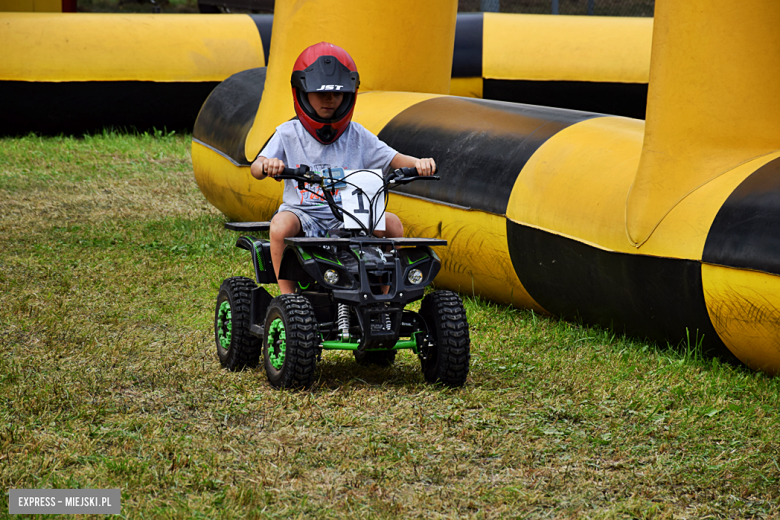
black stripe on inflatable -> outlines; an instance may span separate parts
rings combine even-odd
[[[417,157],[434,157],[443,180],[439,182],[416,182],[397,190],[437,201],[504,215],[515,180],[530,157],[546,140],[568,126],[600,115],[486,100],[452,97],[440,97],[427,100],[410,107],[393,118],[379,133],[379,138],[400,152]]]
[[[250,16],[256,25],[261,38],[264,54],[265,64],[267,67],[270,54],[270,49],[273,21],[273,14],[254,14]]]
[[[463,13],[457,15],[452,71],[452,77],[482,77],[483,30],[483,13]]]
[[[780,203],[780,159],[774,159],[751,174],[732,192],[718,212],[709,231],[703,252],[703,261],[707,263],[754,270],[780,275]]]
[[[543,81],[483,79],[483,98],[576,110],[581,110],[641,119],[645,119],[648,89],[648,85],[639,83],[595,82],[581,81]]]
[[[236,164],[243,165],[249,164],[245,155],[245,140],[254,122],[263,91],[267,68],[262,67],[239,72],[229,77],[216,87],[203,105],[194,127],[193,138],[223,153],[233,159]]]
[[[548,311],[562,318],[609,327],[616,331],[643,338],[675,344],[685,340],[689,329],[691,342],[703,337],[703,346],[708,353],[731,360],[735,359],[718,336],[710,320],[704,300],[700,262],[693,261],[605,251],[568,238],[518,224],[507,219],[507,241],[512,263],[521,282],[532,298]]]
[[[106,127],[145,130],[153,128],[192,131],[199,109],[218,82],[148,82],[136,81],[42,82],[0,81],[0,135],[22,135],[32,132],[49,135],[54,134],[80,134],[99,131]]]

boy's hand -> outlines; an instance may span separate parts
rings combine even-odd
[[[254,176],[259,179],[263,179],[267,176],[275,177],[282,174],[285,167],[283,160],[273,158],[258,157],[256,161],[252,164],[251,171]]]
[[[414,166],[417,170],[420,176],[428,176],[433,175],[436,171],[436,166],[435,161],[431,158],[423,158],[421,159],[416,159]]]
[[[281,175],[285,167],[284,161],[274,158],[264,158],[262,165],[261,165],[265,174],[269,176],[274,177]]]

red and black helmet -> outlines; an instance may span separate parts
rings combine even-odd
[[[354,61],[344,49],[326,42],[322,42],[306,48],[295,61],[291,81],[296,114],[306,130],[316,139],[323,144],[329,144],[337,140],[348,127],[354,110],[359,83],[359,76]],[[309,92],[331,92],[344,94],[341,105],[337,108],[331,119],[320,118],[308,101]]]

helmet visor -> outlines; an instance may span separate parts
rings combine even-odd
[[[302,70],[292,72],[291,82],[293,87],[301,92],[332,92],[355,93],[359,86],[359,76],[357,71],[351,71],[334,56],[320,56],[314,63]]]

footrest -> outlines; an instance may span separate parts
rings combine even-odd
[[[264,327],[261,326],[256,324],[252,324],[250,328],[250,333],[258,337],[263,338],[264,334]]]
[[[246,232],[269,231],[270,227],[270,222],[227,222],[224,224],[224,228],[229,230]]]

